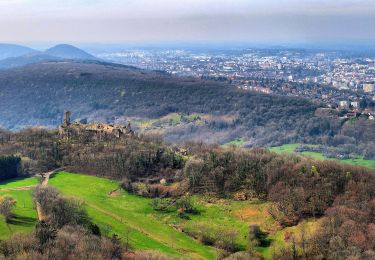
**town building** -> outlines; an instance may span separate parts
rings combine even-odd
[[[363,84],[363,91],[367,93],[371,93],[375,92],[375,84]]]
[[[347,101],[340,101],[339,104],[339,108],[342,109],[348,109],[349,107],[349,102]]]

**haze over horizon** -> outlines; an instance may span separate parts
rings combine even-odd
[[[375,2],[370,0],[350,0],[334,1],[312,0],[301,1],[293,0],[272,0],[268,1],[254,0],[208,0],[204,1],[194,0],[184,0],[180,1],[166,0],[151,1],[143,0],[82,0],[76,1],[70,0],[62,2],[55,0],[0,0],[0,42],[30,43],[41,42],[100,43],[180,41],[233,42],[237,41],[252,42],[288,43],[293,42],[309,43],[316,42],[359,42],[371,45],[375,38]]]

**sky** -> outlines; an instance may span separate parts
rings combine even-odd
[[[59,42],[76,43],[116,43],[139,42],[250,42],[278,43],[307,42],[363,42],[375,45],[375,0],[0,0],[0,42],[27,43]]]

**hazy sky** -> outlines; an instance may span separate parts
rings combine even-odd
[[[279,42],[362,41],[375,42],[375,0],[0,0],[0,42],[66,42],[75,43],[80,42],[113,43],[117,42],[162,41],[237,41],[260,42]]]

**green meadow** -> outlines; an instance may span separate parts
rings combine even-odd
[[[187,256],[194,259],[216,259],[219,250],[205,245],[187,234],[198,231],[200,227],[205,227],[206,231],[214,230],[219,231],[232,230],[237,234],[236,244],[238,250],[246,250],[248,243],[248,233],[249,225],[259,225],[266,234],[266,244],[255,249],[267,259],[271,259],[273,252],[286,245],[284,235],[291,232],[298,233],[302,224],[310,226],[315,221],[306,221],[297,226],[282,229],[272,218],[267,211],[270,203],[257,200],[243,201],[237,201],[226,199],[217,199],[201,195],[192,196],[192,202],[199,214],[188,214],[188,219],[180,218],[175,211],[167,212],[155,211],[152,206],[152,199],[137,196],[118,189],[120,183],[108,179],[85,175],[63,172],[59,172],[50,178],[49,185],[56,187],[64,196],[82,200],[92,221],[99,226],[103,235],[110,236],[115,233],[124,241],[128,241],[132,248],[138,250],[145,250],[154,249],[170,255],[181,256]],[[36,211],[32,201],[32,186],[38,184],[38,178],[15,180],[0,184],[0,196],[8,195],[14,197],[17,202],[11,223],[6,224],[3,218],[0,218],[0,239],[5,239],[16,232],[32,232],[37,218]]]
[[[375,169],[375,160],[366,160],[362,158],[348,159],[341,160],[337,159],[328,158],[324,156],[324,155],[320,153],[314,152],[304,151],[306,152],[297,153],[300,154],[310,157],[317,160],[333,160],[352,165],[357,166],[361,166],[366,167],[371,169]],[[295,149],[300,145],[298,144],[285,144],[285,145],[274,147],[270,147],[269,150],[273,152],[280,153],[295,153]]]
[[[0,183],[0,191],[3,189],[8,189],[20,187],[31,186],[35,186],[40,183],[39,178],[35,177],[31,177],[29,178],[15,179],[6,181]]]
[[[84,201],[88,212],[93,222],[97,224],[105,235],[117,234],[124,239],[128,236],[131,246],[135,249],[155,249],[171,255],[186,255],[195,259],[215,259],[216,255],[216,249],[201,244],[187,235],[169,226],[162,223],[158,218],[153,215],[154,211],[151,206],[150,199],[128,194],[126,192],[120,191],[113,195],[109,195],[111,191],[118,189],[118,183],[107,179],[90,176],[60,172],[51,178],[49,184],[55,187],[66,196],[76,198]]]
[[[236,146],[240,147],[240,146],[244,145],[245,141],[243,138],[238,138],[236,139],[235,139],[223,145],[225,147],[232,146]]]
[[[6,223],[4,218],[0,215],[0,240],[8,238],[11,235],[20,232],[30,232],[32,231],[37,220],[37,214],[31,197],[32,191],[30,188],[21,188],[21,187],[37,185],[39,182],[37,178],[25,178],[27,179],[22,179],[10,181],[4,183],[0,183],[0,197],[5,196],[9,196],[13,197],[16,201],[16,205],[13,211],[13,216],[10,223]]]
[[[176,214],[158,213],[163,222],[169,225],[176,226],[186,231],[192,230],[202,227],[220,230],[232,230],[238,234],[236,242],[238,250],[246,250],[248,245],[248,234],[250,225],[259,225],[261,229],[266,235],[265,239],[266,245],[256,247],[255,250],[259,253],[266,259],[272,259],[272,253],[277,251],[281,248],[287,246],[287,243],[284,239],[286,233],[294,233],[298,237],[303,226],[309,226],[309,234],[312,234],[314,225],[316,222],[314,219],[303,221],[298,225],[293,227],[281,228],[277,222],[268,214],[268,209],[271,204],[260,200],[241,201],[237,201],[226,199],[220,199],[213,202],[206,202],[211,200],[201,196],[194,196],[193,199],[194,204],[198,210],[199,214],[189,214],[189,220],[180,219]]]
[[[267,239],[270,244],[266,246],[256,248],[266,259],[270,259],[273,251],[285,245],[283,234],[288,231],[293,232],[297,231],[299,227],[281,229],[267,212],[269,203],[257,200],[249,201],[217,200],[209,203],[210,199],[203,196],[195,196],[191,199],[198,210],[199,214],[189,214],[189,219],[183,219],[177,216],[176,212],[159,212],[154,210],[151,205],[151,199],[129,194],[119,190],[111,195],[109,194],[118,188],[118,183],[107,179],[84,175],[62,172],[53,176],[50,180],[50,185],[55,187],[65,195],[83,200],[92,219],[100,228],[103,233],[109,237],[113,232],[123,238],[129,237],[130,243],[134,249],[155,249],[171,255],[185,255],[195,259],[199,258],[216,259],[217,250],[211,247],[203,245],[180,230],[188,231],[200,225],[226,230],[233,230],[238,234],[236,242],[240,250],[245,250],[248,243],[247,233],[249,225],[254,224],[258,225],[268,234]]]

